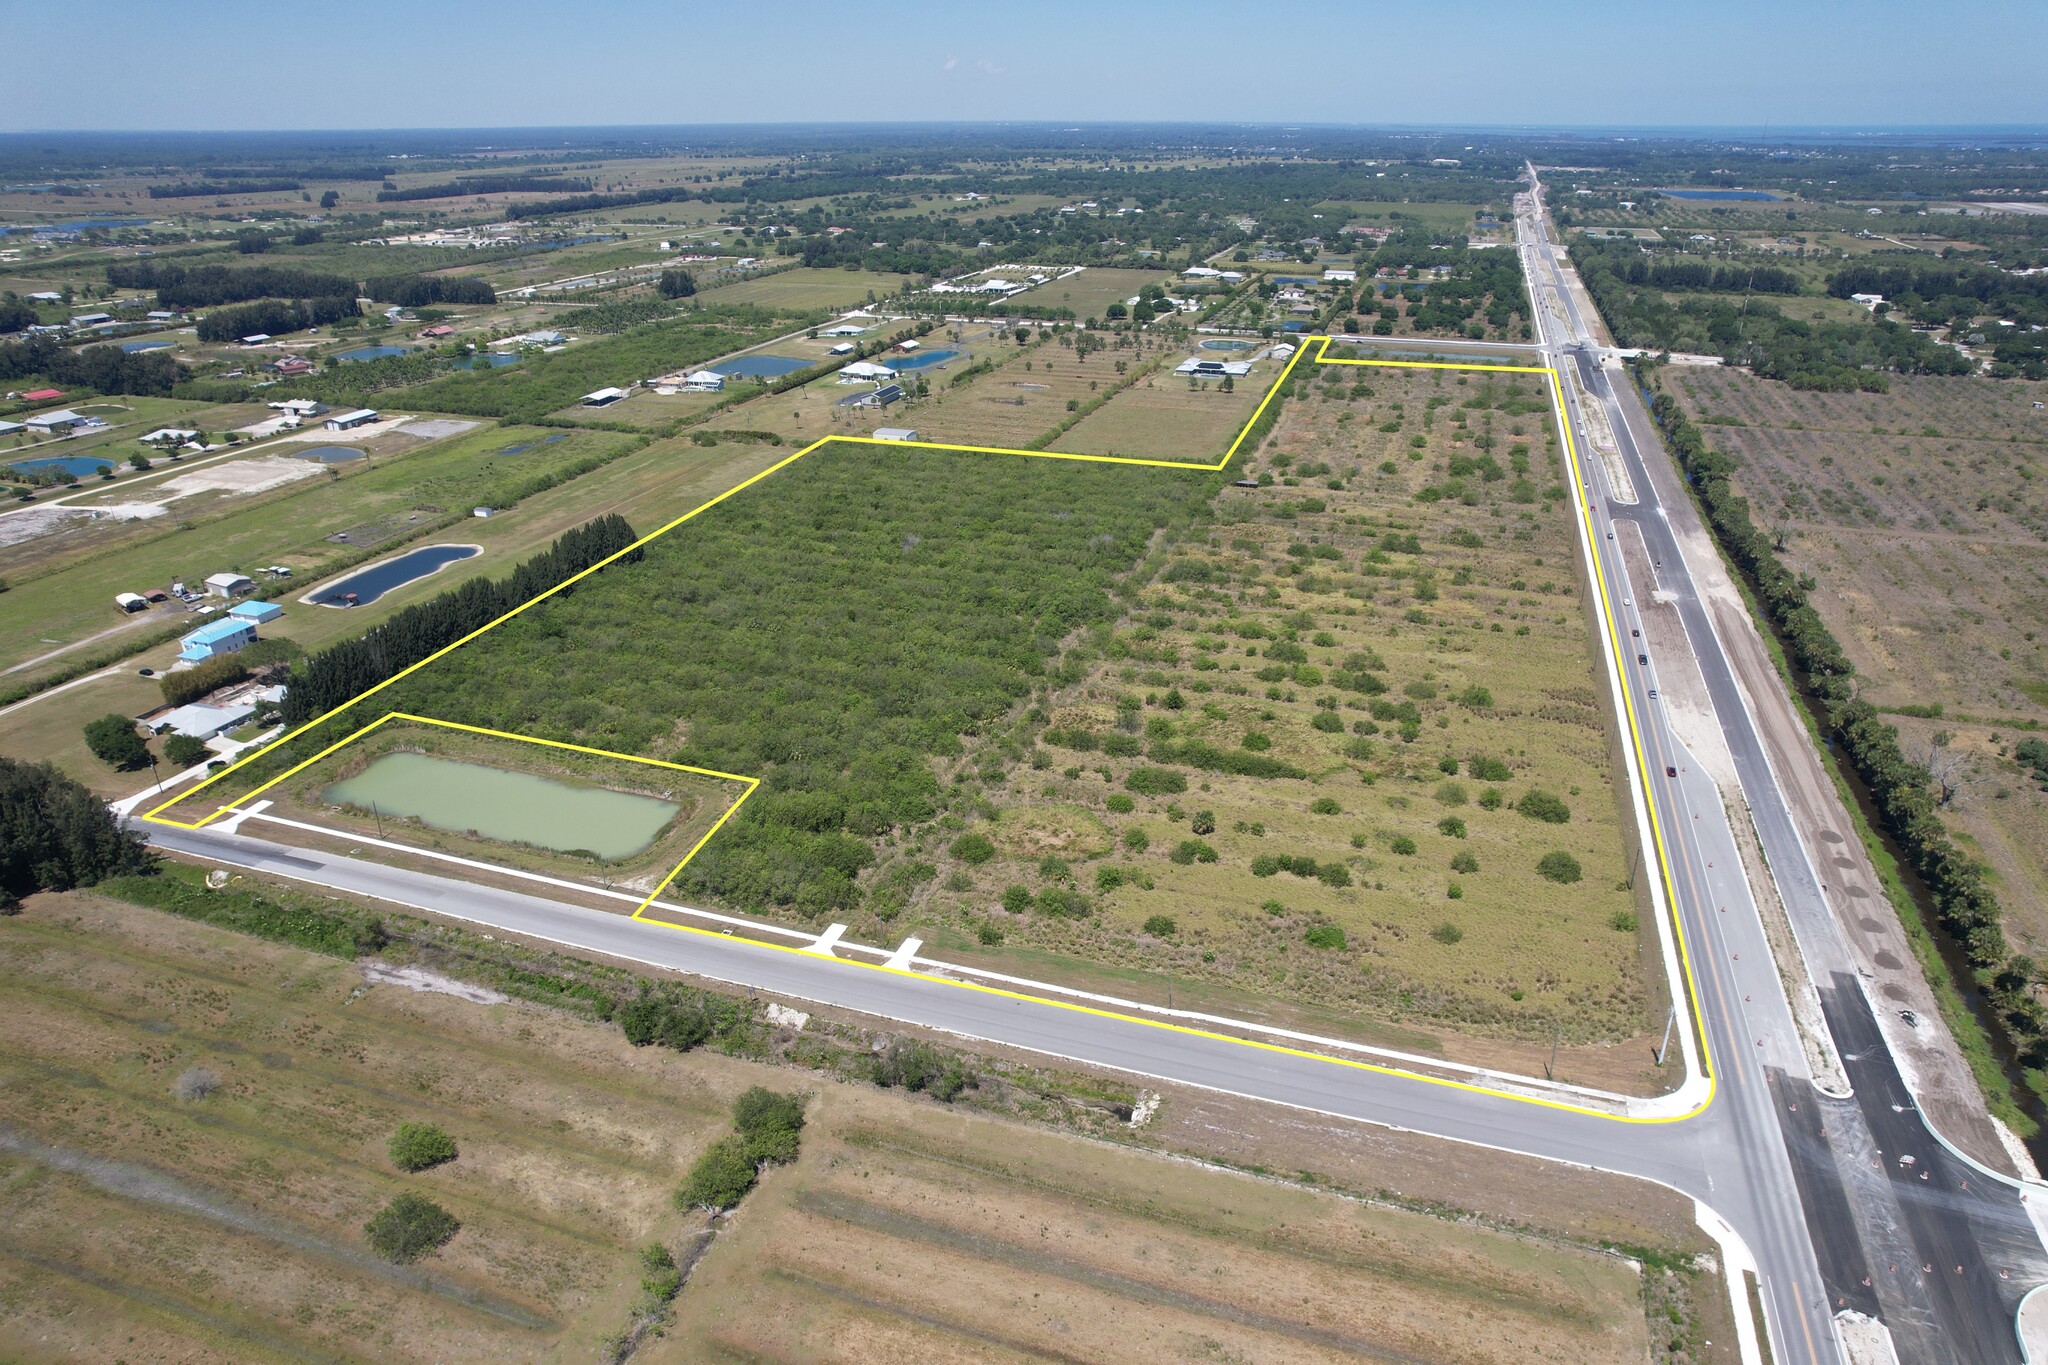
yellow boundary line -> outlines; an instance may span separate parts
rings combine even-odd
[[[728,933],[646,917],[650,907],[760,784],[761,779],[668,763],[391,711],[251,791],[189,823],[169,818],[161,813],[430,664],[823,447],[833,443],[1027,457],[1208,472],[1225,470],[1313,343],[1316,364],[1409,369],[1548,375],[1571,474],[1613,659],[1623,657],[1589,502],[1581,494],[1584,483],[1559,376],[1554,367],[1490,364],[1478,361],[1415,361],[1327,358],[1332,337],[1306,336],[1221,458],[1209,463],[846,436],[825,436],[685,513],[619,551],[514,608],[499,617],[146,812],[143,821],[194,831],[389,721],[402,719],[748,783],[747,789],[638,906],[631,918],[681,932],[733,940]],[[1669,1117],[1619,1115],[1585,1106],[1257,1040],[981,984],[834,956],[831,960],[847,967],[886,973],[1246,1047],[1624,1123],[1655,1124],[1681,1122],[1705,1111],[1718,1091],[1695,974],[1682,923],[1668,854],[1659,827],[1640,725],[1625,684],[1619,689],[1630,740],[1643,776],[1642,793],[1676,943],[1708,1093],[1695,1108]],[[805,948],[747,939],[751,947],[806,954]]]

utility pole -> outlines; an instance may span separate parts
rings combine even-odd
[[[374,801],[371,802],[373,815],[378,827],[380,840],[386,836],[381,822],[381,815]]]
[[[1661,1067],[1668,1049],[1676,1015],[1676,1005],[1674,1001],[1667,1016],[1667,1020],[1662,1042],[1654,1055],[1654,1063]]]
[[[1553,1042],[1549,1059],[1545,1068],[1547,1080],[1554,1080],[1554,1067],[1557,1050],[1561,1039],[1561,1020],[1554,1025]]]

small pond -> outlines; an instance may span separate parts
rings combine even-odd
[[[339,361],[362,362],[405,355],[409,353],[407,348],[388,345],[372,345],[360,347],[338,353],[332,358]]]
[[[384,815],[418,819],[435,828],[456,832],[474,831],[490,839],[532,845],[561,852],[586,851],[607,859],[625,858],[648,847],[681,809],[678,804],[650,797],[575,785],[545,777],[410,752],[394,752],[378,758],[357,775],[326,788],[322,795],[327,803],[374,809]]]
[[[124,352],[132,354],[172,348],[175,344],[169,341],[151,340],[126,342],[121,344],[121,348]]]
[[[779,377],[806,368],[815,362],[789,357],[761,354],[747,356],[720,364],[715,372],[728,377],[765,378]]]
[[[11,462],[9,467],[27,473],[43,473],[60,470],[82,478],[113,467],[113,461],[104,458],[77,456],[64,457],[49,457]]]
[[[1199,349],[1217,351],[1232,352],[1253,349],[1256,344],[1246,340],[1225,338],[1205,340],[1198,343]]]
[[[334,464],[343,463],[364,458],[365,452],[360,449],[340,446],[321,446],[307,448],[288,452],[293,458],[314,459],[326,464]]]
[[[346,606],[346,594],[355,593],[358,605],[370,604],[386,593],[435,572],[448,565],[477,555],[481,550],[475,546],[440,545],[417,549],[350,575],[310,595],[309,601],[323,605]]]
[[[493,453],[499,455],[511,456],[525,453],[531,450],[553,444],[567,439],[568,432],[553,434],[535,441],[504,447]]]
[[[959,357],[962,353],[955,350],[941,349],[911,354],[907,356],[890,358],[882,362],[889,368],[898,372],[913,371],[945,363]]]

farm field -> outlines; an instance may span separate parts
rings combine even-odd
[[[1249,376],[1234,380],[1228,393],[1216,379],[1193,383],[1174,374],[1175,352],[1168,348],[1161,368],[1120,392],[1054,441],[1051,449],[1096,454],[1114,454],[1200,463],[1218,460],[1251,417],[1287,362],[1270,358],[1256,361]],[[1195,350],[1193,355],[1215,359],[1220,353]]]
[[[702,297],[709,303],[750,303],[797,311],[849,308],[894,294],[903,286],[903,276],[840,269],[798,268],[707,290]]]
[[[1943,818],[1967,851],[1987,862],[2017,949],[2033,954],[2048,952],[2048,862],[2038,832],[2048,825],[2048,792],[2015,761],[2014,749],[2048,718],[2048,484],[2048,416],[2032,404],[2048,400],[2048,385],[2011,380],[1892,377],[1888,394],[1806,393],[1718,367],[1664,377],[1712,444],[1742,461],[1735,477],[1759,524],[1783,533],[1787,565],[1819,581],[1812,603],[1855,663],[1863,697],[1892,714],[1909,757],[1936,764],[1957,787]],[[1938,718],[1898,713],[1939,706]]]
[[[487,520],[470,519],[458,526],[462,539],[483,546],[483,553],[360,608],[343,610],[290,605],[280,629],[271,631],[316,650],[371,628],[405,606],[479,576],[498,576],[569,529],[612,511],[643,527],[656,526],[787,454],[778,448],[743,444],[702,447],[688,441],[666,441],[623,456],[605,467],[602,478],[575,478]],[[135,716],[162,704],[156,682],[136,676],[138,666],[167,667],[176,655],[174,642],[126,660],[111,676],[34,700],[0,717],[0,752],[34,761],[48,759],[105,796],[129,795],[144,784],[136,775],[115,772],[88,752],[81,735],[82,724],[112,711]]]
[[[1171,271],[1091,267],[1075,275],[1040,286],[1017,296],[1015,302],[1020,305],[1045,308],[1069,308],[1077,320],[1102,317],[1109,304],[1123,301],[1138,294],[1146,284],[1172,285],[1176,279]]]
[[[1290,401],[1264,452],[1237,470],[1285,480],[1254,492],[1223,489],[1212,526],[1153,555],[1125,615],[1088,636],[1086,674],[1037,697],[1035,720],[971,742],[955,773],[981,785],[979,845],[943,860],[918,906],[963,913],[1021,886],[1020,914],[990,912],[989,923],[1005,941],[1194,982],[1253,988],[1392,1023],[1460,1056],[1456,1034],[1549,1037],[1558,1023],[1602,1084],[1653,1084],[1653,1072],[1599,1046],[1638,1035],[1660,1006],[1645,966],[1593,644],[1578,597],[1570,521],[1556,502],[1547,394],[1536,381],[1327,366]],[[1040,893],[1091,898],[1094,915],[1053,919],[1035,910]],[[1567,855],[1559,881],[1538,871],[1549,854]],[[1163,781],[1151,774],[1179,758],[1182,771]]]
[[[369,547],[400,544],[422,526],[467,513],[476,505],[509,506],[525,486],[561,475],[581,462],[619,453],[633,438],[611,433],[574,434],[564,439],[535,428],[486,427],[460,436],[411,445],[406,453],[328,466],[292,459],[290,466],[310,465],[314,472],[262,494],[236,496],[228,489],[188,512],[179,498],[163,516],[112,525],[115,535],[102,538],[103,523],[85,523],[83,531],[63,532],[46,552],[32,539],[10,552],[8,611],[16,628],[0,646],[0,666],[11,665],[120,622],[113,594],[155,588],[179,579],[193,584],[227,568],[249,573],[274,562],[284,564],[309,584]],[[278,461],[307,444],[277,444],[244,459],[193,471],[194,478],[258,461]],[[472,529],[466,523],[449,531],[464,540]]]
[[[1102,1342],[1138,1359],[1181,1360],[1215,1346],[1305,1360],[1346,1358],[1362,1346],[1434,1359],[1640,1360],[1651,1330],[1724,1338],[1714,1275],[1653,1269],[1597,1249],[1600,1237],[1659,1247],[1676,1264],[1702,1249],[1682,1202],[1635,1182],[1515,1164],[1481,1194],[1479,1220],[1396,1208],[1394,1190],[1433,1200],[1442,1171],[1435,1143],[1341,1126],[1304,1149],[1291,1127],[1178,1091],[1121,1143],[1072,1136],[1063,1092],[1027,1096],[997,1077],[979,1078],[955,1106],[711,1052],[630,1047],[616,1026],[525,1003],[474,1003],[448,978],[414,977],[431,991],[371,981],[359,966],[84,893],[34,898],[0,937],[6,1005],[24,1040],[1,1064],[0,1159],[11,1236],[0,1252],[0,1351],[12,1358],[583,1359],[629,1325],[648,1243],[685,1254],[705,1222],[669,1199],[697,1152],[729,1129],[731,1100],[751,1084],[806,1094],[806,1123],[796,1164],[770,1171],[697,1262],[665,1332],[642,1339],[637,1360],[729,1359],[734,1352],[845,1357],[887,1345],[921,1360]],[[370,1255],[362,1222],[399,1192],[428,1196],[460,1220],[453,1240],[409,1269]],[[386,1140],[402,1122],[432,1122],[456,1140],[456,1159],[409,1176],[391,1163]],[[1229,1160],[1325,1173],[1298,1183],[1190,1163],[1220,1141]],[[787,1042],[792,1060],[835,1050],[829,1022]],[[1036,1122],[991,1117],[988,1103],[1016,1105]],[[1377,1190],[1379,1203],[1343,1197],[1329,1185]]]

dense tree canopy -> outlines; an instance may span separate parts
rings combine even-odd
[[[151,859],[139,841],[121,829],[106,804],[84,786],[47,763],[30,764],[0,755],[0,908],[11,907],[33,892],[95,885],[106,877],[145,871]]]

